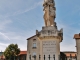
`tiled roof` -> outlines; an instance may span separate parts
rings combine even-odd
[[[76,53],[65,53],[67,57],[68,56],[76,56]]]
[[[77,53],[78,52],[75,52],[71,51],[73,52],[69,51],[65,51],[67,52],[63,52],[66,56],[71,57],[69,56],[75,57]]]
[[[75,34],[74,37],[76,39],[80,39],[80,34]]]
[[[20,54],[19,55],[27,54],[27,51],[20,51]]]

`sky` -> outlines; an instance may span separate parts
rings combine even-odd
[[[26,39],[34,35],[35,35],[37,29],[38,30],[40,31],[42,28],[43,25],[44,27],[43,13],[44,15],[43,10],[43,8],[42,3],[43,5],[43,0],[0,0],[0,51],[4,51],[8,45],[12,43],[14,44],[18,44],[18,46],[20,49],[21,50],[27,50],[27,41]],[[75,39],[73,39],[74,34],[76,34],[80,33],[80,2],[79,4],[80,0],[55,0],[56,14],[56,18],[55,20],[57,24],[58,29],[59,31],[62,27],[63,29],[63,40],[60,44],[60,50],[63,51],[76,51],[76,43]]]

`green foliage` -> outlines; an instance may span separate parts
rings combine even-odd
[[[4,53],[4,57],[5,55],[6,59],[11,59],[15,56],[16,56],[20,53],[20,49],[19,49],[17,44],[11,44],[5,49]]]

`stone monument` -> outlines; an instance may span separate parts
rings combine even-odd
[[[59,60],[60,56],[60,42],[62,42],[63,38],[63,29],[59,30],[58,31],[57,26],[55,21],[56,15],[55,10],[56,12],[55,4],[54,0],[44,0],[43,7],[44,7],[43,12],[44,10],[44,17],[43,15],[45,26],[43,26],[41,31],[36,30],[36,34],[33,36],[27,39],[27,60]]]
[[[45,24],[45,26],[43,26],[41,31],[36,30],[36,34],[40,42],[40,50],[41,60],[44,60],[43,56],[44,57],[45,54],[45,60],[49,60],[48,57],[50,54],[50,60],[53,60],[53,54],[55,56],[55,60],[59,60],[60,54],[60,43],[63,39],[63,29],[59,30],[57,28],[55,20],[56,16],[55,9],[56,11],[55,4],[54,0],[44,0],[43,7],[44,7],[43,12],[44,10],[44,16],[43,16]]]
[[[56,16],[55,11],[56,10],[54,0],[44,0],[44,5],[43,3],[44,10],[43,8],[44,14],[44,18],[45,26],[52,26],[56,23],[54,21]]]

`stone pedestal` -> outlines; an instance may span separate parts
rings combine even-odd
[[[54,56],[55,56],[55,60],[59,60],[60,52],[60,42],[62,41],[63,37],[63,30],[61,29],[60,31],[58,30],[57,29],[55,26],[49,26],[47,27],[42,27],[42,30],[40,32],[36,31],[36,33],[40,42],[40,50],[41,60],[44,60],[44,54],[45,56],[45,60],[50,60],[48,59],[53,60],[54,60]],[[50,58],[49,56],[50,54]]]

